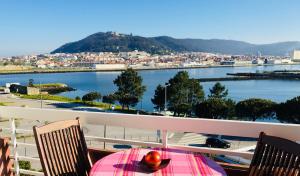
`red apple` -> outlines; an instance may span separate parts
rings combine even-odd
[[[146,164],[150,167],[155,168],[159,167],[159,166],[161,162],[161,157],[159,152],[155,151],[150,151],[152,152],[147,153],[146,157],[145,155],[145,160]]]

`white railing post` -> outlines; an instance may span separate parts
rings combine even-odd
[[[160,142],[161,138],[161,130],[157,130],[156,141],[156,142]]]
[[[104,126],[104,138],[106,138],[106,123]],[[103,147],[105,150],[106,148],[106,142],[104,140]]]
[[[164,148],[166,148],[168,145],[168,134],[167,130],[162,130],[162,143]]]
[[[13,146],[14,160],[14,165],[15,175],[18,176],[20,175],[20,172],[18,159],[17,144],[16,129],[15,120],[14,118],[10,118],[11,130],[11,138]]]

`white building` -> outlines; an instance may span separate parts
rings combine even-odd
[[[122,52],[120,53],[120,57],[122,57],[126,59],[135,58],[141,58],[141,59],[143,58],[150,57],[150,54],[146,52],[142,51],[134,50],[136,51],[128,52]]]
[[[37,68],[43,68],[43,69],[47,67],[47,66],[43,64],[39,64],[38,66],[37,64]]]
[[[6,87],[5,85],[6,88],[10,88],[11,85],[20,85],[20,83],[6,83]]]
[[[231,66],[235,65],[235,61],[233,60],[225,60],[224,62],[224,60],[220,62],[220,65],[231,65]]]
[[[127,66],[124,64],[93,64],[93,68],[97,70],[123,70],[127,69]]]
[[[277,64],[281,64],[282,63],[281,60],[277,59],[265,59],[264,63],[265,61],[265,64],[272,64],[270,65]]]
[[[291,52],[291,57],[292,61],[296,62],[300,62],[300,50],[295,50]]]
[[[281,62],[283,64],[291,64],[292,62],[292,60],[290,59],[282,59]]]
[[[247,65],[251,65],[252,63],[252,61],[244,60],[236,60],[234,65],[239,66]]]
[[[260,65],[264,64],[264,61],[258,58],[259,59],[256,59],[252,60],[252,64],[255,64]]]
[[[204,64],[203,63],[195,62],[183,62],[179,65],[182,67],[194,67],[203,66]]]

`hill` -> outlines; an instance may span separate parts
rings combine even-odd
[[[137,36],[128,35],[120,34],[116,34],[109,32],[106,33],[100,32],[89,36],[81,40],[74,42],[65,44],[52,52],[53,53],[67,53],[90,52],[126,52],[135,50],[146,51],[150,53],[161,53],[171,51],[172,49],[154,40],[143,37]]]
[[[136,50],[145,51],[154,54],[160,54],[172,52],[183,52],[185,51],[206,52],[228,54],[255,54],[260,51],[264,55],[276,55],[281,56],[286,55],[290,52],[295,49],[300,49],[300,42],[295,41],[289,42],[283,42],[268,44],[264,44],[258,45],[240,41],[231,40],[211,39],[207,40],[203,39],[178,39],[166,36],[152,37],[149,38],[145,37],[122,34],[118,34],[113,32],[100,32],[91,35],[81,40],[74,42],[68,43],[62,46],[51,52],[52,53],[67,53],[90,52],[124,52]]]

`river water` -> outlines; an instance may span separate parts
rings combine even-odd
[[[27,84],[29,79],[34,79],[35,83],[45,83],[58,82],[67,84],[72,87],[77,89],[76,91],[60,93],[60,95],[71,97],[81,96],[90,91],[99,91],[103,95],[114,92],[116,88],[113,83],[113,81],[121,72],[75,72],[73,73],[56,73],[34,74],[22,74],[0,75],[0,85],[10,82],[18,82],[22,84]],[[220,82],[228,88],[229,92],[229,97],[237,101],[252,97],[265,98],[280,102],[300,95],[300,81],[296,80],[248,80],[244,81],[228,81]],[[226,73],[249,72],[279,70],[300,70],[300,65],[276,65],[272,66],[264,66],[242,67],[222,67],[208,68],[186,69],[191,77],[196,78],[206,78],[223,77],[227,76]],[[154,94],[155,87],[159,84],[164,84],[179,71],[183,69],[170,69],[168,70],[155,70],[139,71],[139,73],[143,79],[143,83],[147,88],[142,100],[137,106],[137,108],[141,108],[145,110],[152,111],[153,107],[151,100]],[[200,84],[202,85],[207,96],[209,92],[209,88],[211,88],[215,82],[205,82]]]

